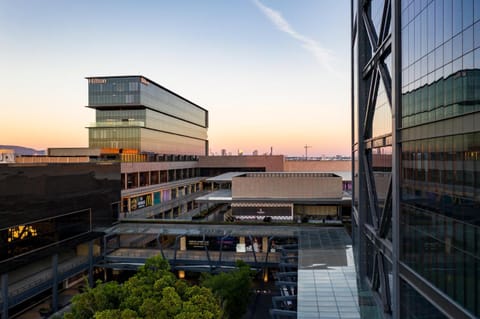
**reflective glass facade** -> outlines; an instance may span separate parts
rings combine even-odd
[[[0,274],[5,269],[16,263],[17,259],[21,257],[22,263],[29,263],[30,253],[42,251],[49,247],[66,245],[72,240],[81,236],[91,235],[93,228],[110,226],[118,218],[120,197],[120,163],[102,163],[101,165],[92,163],[82,163],[80,164],[44,164],[32,165],[8,164],[0,165]]]
[[[89,83],[88,88],[89,94],[88,99],[90,107],[99,106],[135,105],[140,105],[140,77],[126,77],[118,78],[89,78]]]
[[[361,280],[376,294],[387,315],[396,318],[480,318],[480,78],[480,0],[374,0],[369,1],[352,1],[352,85],[353,93],[352,106],[354,193],[353,205],[355,221],[353,227],[356,261]]]
[[[357,28],[362,28],[361,33],[352,38],[352,86],[354,94],[352,99],[353,189],[353,216],[355,221],[352,226],[355,260],[359,276],[359,285],[361,290],[370,290],[377,294],[380,308],[390,315],[395,311],[392,306],[393,287],[391,280],[393,273],[392,258],[390,254],[378,252],[378,247],[374,242],[378,241],[390,246],[392,242],[391,196],[392,170],[392,127],[391,82],[392,65],[391,40],[388,35],[391,30],[390,17],[385,14],[384,1],[367,1],[364,7],[363,2],[353,1],[353,15],[362,17],[362,12],[358,12],[357,6],[368,11],[368,20],[359,20]],[[369,230],[368,235],[365,229]]]
[[[89,126],[89,146],[98,148],[114,148],[135,149],[141,152],[150,152],[162,154],[191,155],[206,155],[208,147],[207,133],[208,125],[208,112],[204,109],[174,93],[141,76],[132,76],[128,77],[114,77],[88,78],[89,84],[89,107],[96,109],[96,122]]]
[[[411,318],[434,319],[447,319],[448,317],[443,314],[436,308],[424,298],[414,289],[407,283],[402,280],[401,283],[401,312],[404,318]]]
[[[402,180],[400,190],[401,260],[416,272],[471,313],[480,317],[480,115],[480,1],[466,0],[418,1],[402,1],[402,55],[402,133],[401,172]]]

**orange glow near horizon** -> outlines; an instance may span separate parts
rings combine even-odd
[[[2,1],[0,7],[1,21],[0,35],[4,49],[0,60],[2,101],[0,123],[0,144],[24,146],[40,150],[56,147],[88,147],[88,126],[95,121],[95,110],[88,108],[88,78],[97,77],[101,82],[103,76],[140,75],[152,80],[209,111],[209,151],[218,154],[224,149],[233,154],[242,149],[247,156],[257,149],[258,154],[271,153],[292,156],[304,156],[306,143],[310,146],[308,156],[349,155],[351,147],[350,134],[350,34],[350,10],[348,1],[303,1],[300,6],[296,1],[263,2],[259,1],[233,1],[208,4],[194,0],[189,11],[175,1],[150,1],[140,6],[128,1],[113,6],[106,4],[92,6],[89,1],[75,1],[75,10],[64,2],[32,1],[26,5],[21,1]],[[280,27],[269,13],[274,13],[288,28]],[[143,25],[147,19],[150,25],[138,33],[138,26]],[[118,28],[118,19],[122,20],[122,29]],[[145,50],[134,50],[127,47],[139,47]],[[98,21],[102,21],[100,33]]]
[[[266,128],[257,129],[251,128],[246,130],[242,127],[237,131],[233,124],[229,129],[229,134],[223,134],[213,128],[209,130],[209,152],[220,156],[222,148],[235,156],[238,150],[242,150],[245,155],[251,154],[256,150],[259,155],[269,154],[272,146],[274,155],[303,156],[305,151],[304,147],[305,143],[312,147],[308,149],[308,156],[335,155],[350,155],[347,153],[350,136],[349,129],[341,134],[328,132],[300,132],[298,128],[296,132],[279,131],[274,127],[268,128],[268,133]],[[21,129],[16,129],[12,126],[3,129],[3,134],[0,143],[4,145],[14,145],[32,148],[38,150],[56,147],[88,147],[88,130],[80,124],[80,128],[60,126],[56,128],[28,127]]]

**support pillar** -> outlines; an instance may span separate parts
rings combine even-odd
[[[183,235],[180,239],[180,251],[185,251],[187,250],[186,245],[186,237],[184,236]]]
[[[354,72],[356,66],[352,65],[352,81],[354,76],[356,76],[357,90],[357,95],[354,94],[354,101],[357,105],[358,109],[352,111],[357,112],[357,125],[352,127],[357,133],[357,140],[352,140],[352,146],[357,142],[358,170],[358,179],[354,186],[358,190],[353,190],[353,195],[357,194],[358,198],[352,197],[352,210],[355,206],[357,200],[358,202],[358,231],[355,240],[357,248],[356,256],[358,257],[358,267],[357,271],[360,278],[360,288],[364,285],[368,285],[365,280],[367,277],[368,268],[367,261],[367,240],[365,226],[367,222],[368,207],[367,204],[369,200],[367,189],[367,174],[365,166],[366,162],[365,133],[365,123],[368,106],[368,98],[371,81],[371,77],[364,79],[362,70],[368,63],[372,55],[370,43],[367,35],[367,31],[363,21],[364,1],[356,2],[357,8],[356,12],[358,13],[356,26],[357,30],[356,39],[357,43],[356,50],[352,44],[352,57],[355,56],[357,60],[358,68],[357,72]],[[352,119],[354,118],[354,114],[352,114]]]
[[[392,318],[396,319],[400,319],[400,309],[401,301],[400,294],[401,290],[400,273],[400,242],[401,238],[400,233],[400,188],[401,182],[400,178],[401,174],[401,119],[401,60],[401,1],[393,1],[392,4],[392,65],[392,96],[392,146],[393,150],[392,159],[392,236],[392,271],[393,275],[392,286],[392,300],[391,304],[393,311]]]
[[[3,303],[2,310],[2,319],[7,319],[8,317],[9,300],[8,295],[8,273],[5,273],[1,275],[1,295]]]
[[[88,272],[88,282],[90,287],[93,287],[94,282],[93,277],[93,241],[90,241],[88,244],[88,261],[89,265]]]
[[[58,281],[59,283],[58,276],[58,254],[54,254],[52,257],[52,311],[57,313],[58,309]]]
[[[267,253],[268,251],[268,237],[263,237],[262,240],[262,251],[263,253]]]

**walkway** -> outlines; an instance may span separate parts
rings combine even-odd
[[[301,232],[299,238],[298,293],[297,319],[320,319],[324,318],[333,319],[339,319],[382,318],[381,313],[373,301],[372,296],[368,291],[360,291],[357,286],[357,279],[351,239],[344,228],[325,228],[318,231],[311,231],[306,229]],[[362,299],[362,306],[358,303]]]
[[[190,250],[176,252],[172,249],[163,250],[164,258],[169,260],[173,267],[180,269],[186,269],[201,266],[208,268],[211,267],[234,266],[237,260],[242,260],[254,267],[267,267],[276,266],[279,261],[279,254],[276,252],[265,253],[261,252],[252,253],[254,252],[239,253],[231,251],[222,251],[224,252],[214,251]],[[131,265],[135,267],[144,263],[147,258],[163,253],[158,249],[120,248],[105,256],[103,267],[120,268],[132,268],[127,265]]]

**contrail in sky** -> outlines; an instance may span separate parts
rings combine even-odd
[[[325,69],[333,74],[336,74],[331,64],[335,58],[330,51],[324,48],[318,43],[314,40],[306,36],[301,34],[294,30],[291,26],[283,17],[281,13],[268,7],[263,4],[258,0],[252,0],[253,2],[272,23],[281,31],[286,33],[295,39],[301,42],[303,48],[304,48],[313,54],[316,59]]]

